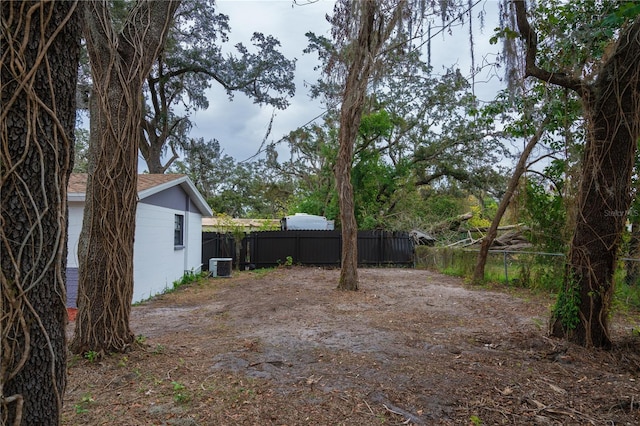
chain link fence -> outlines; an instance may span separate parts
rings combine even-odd
[[[555,290],[561,288],[564,266],[564,254],[531,251],[489,250],[485,270],[485,278],[490,281],[502,283],[513,286],[527,287],[535,289],[548,289]],[[417,251],[417,262],[419,266],[440,271],[444,273],[464,277],[472,277],[474,270],[479,250],[432,247],[420,247]]]
[[[514,286],[528,287],[534,289],[560,290],[562,283],[565,264],[565,254],[534,251],[490,250],[485,268],[485,276],[487,280]],[[472,277],[478,254],[478,250],[443,247],[423,247],[417,247],[416,254],[417,266],[438,270],[444,273],[464,277]],[[635,288],[640,292],[640,258],[620,257],[614,279],[616,283]]]
[[[501,283],[511,286],[527,288],[537,291],[543,291],[557,293],[562,289],[566,259],[564,253],[553,253],[534,251],[491,250],[488,255],[485,270],[485,277],[486,281]],[[416,250],[416,265],[423,268],[434,269],[446,274],[458,276],[470,279],[473,274],[478,254],[478,250],[443,247],[434,247],[418,246]],[[640,259],[622,256],[618,258],[618,263],[614,277],[615,289],[614,304],[623,310],[629,307],[640,309]]]

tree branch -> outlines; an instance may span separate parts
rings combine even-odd
[[[167,73],[157,77],[149,78],[149,84],[155,84],[162,80],[167,80],[188,73],[201,73],[210,77],[222,85],[224,89],[230,91],[242,89],[255,82],[257,78],[253,78],[236,85],[231,85],[223,80],[219,75],[201,66],[187,66]]]
[[[559,72],[553,72],[540,68],[536,63],[536,57],[538,49],[537,35],[530,25],[527,18],[525,0],[514,0],[518,30],[526,45],[525,77],[534,77],[546,82],[550,83],[573,90],[581,97],[590,93],[590,88],[583,80],[569,76],[565,73]]]
[[[444,167],[445,168],[440,168],[434,173],[430,175],[425,176],[421,179],[418,180],[415,184],[416,187],[427,185],[429,185],[434,181],[440,178],[445,176],[450,177],[456,180],[461,182],[465,182],[469,181],[469,173],[463,170],[456,169],[452,168]]]

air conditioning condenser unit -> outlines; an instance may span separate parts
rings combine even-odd
[[[210,258],[209,263],[209,271],[211,277],[231,277],[232,269],[232,258]]]

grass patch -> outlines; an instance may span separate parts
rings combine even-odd
[[[205,271],[197,272],[191,271],[187,271],[180,279],[173,282],[171,287],[167,287],[161,292],[157,294],[151,296],[147,298],[134,303],[133,302],[133,306],[137,306],[142,304],[156,297],[163,295],[172,293],[183,287],[191,284],[204,282],[209,276],[209,272]]]
[[[485,266],[485,282],[530,289],[536,291],[547,292],[551,291],[556,292],[561,288],[564,258],[559,256],[543,256],[525,253],[511,253],[489,252]],[[441,273],[448,275],[471,279],[477,261],[478,251],[452,248],[448,247],[429,247],[421,246],[416,248],[417,266],[435,270]]]
[[[276,270],[278,268],[272,267],[270,268],[264,268],[256,269],[252,271],[250,271],[250,274],[255,275],[256,278],[262,278],[272,272]]]
[[[502,286],[507,285],[514,288],[526,288],[535,293],[561,293],[563,284],[564,265],[565,259],[561,256],[549,256],[527,253],[511,253],[506,256],[502,253],[489,253],[485,267],[485,282],[489,284],[493,283]],[[417,266],[425,268],[435,270],[441,273],[466,279],[471,279],[477,259],[478,252],[474,251],[444,247],[432,247],[418,246],[416,250]],[[640,285],[629,285],[626,281],[626,272],[624,262],[620,262],[614,278],[616,288],[613,301],[613,310],[623,313],[631,312],[640,310]]]

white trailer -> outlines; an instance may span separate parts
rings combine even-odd
[[[334,220],[327,220],[325,216],[312,215],[304,213],[296,213],[295,215],[287,216],[281,220],[281,230],[334,230]]]

